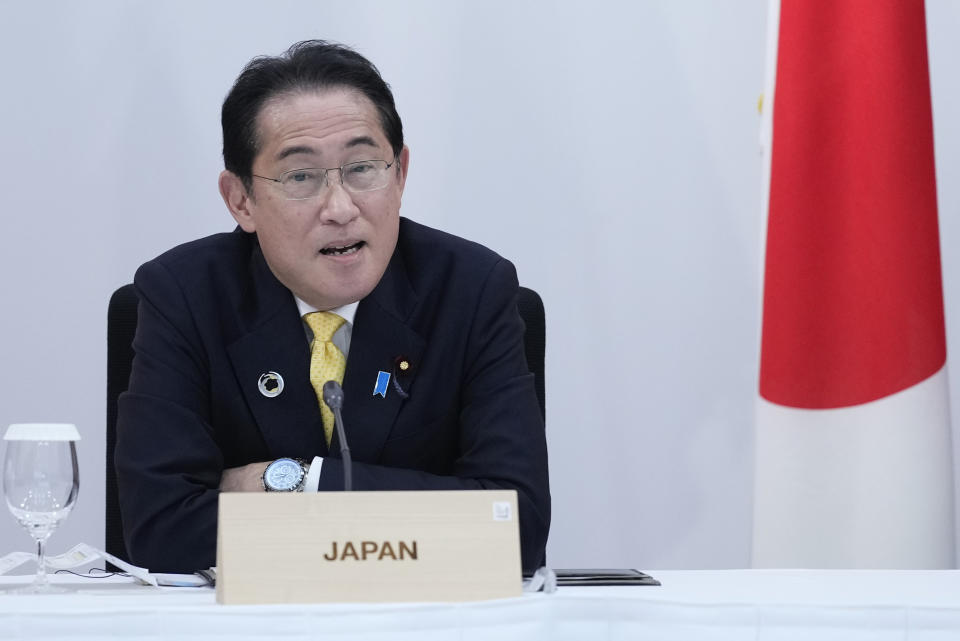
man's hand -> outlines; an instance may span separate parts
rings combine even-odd
[[[262,476],[264,471],[271,462],[258,462],[239,467],[225,469],[221,477],[220,490],[224,492],[263,491],[263,487],[261,483]]]

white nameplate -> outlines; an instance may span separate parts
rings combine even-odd
[[[329,602],[469,601],[521,596],[522,583],[516,491],[512,490],[471,491],[268,493],[220,493],[217,556],[217,602],[223,604],[306,603]]]

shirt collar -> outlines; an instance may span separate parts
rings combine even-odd
[[[345,319],[346,323],[352,326],[358,305],[360,301],[356,301],[346,305],[328,310],[325,310],[333,313]],[[321,311],[295,296],[294,296],[301,319],[305,314],[314,312]]]

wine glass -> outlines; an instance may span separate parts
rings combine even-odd
[[[66,518],[75,504],[79,487],[78,464],[75,443],[81,437],[73,424],[12,424],[3,439],[7,442],[3,471],[3,491],[8,507],[16,519],[35,540],[37,547],[37,574],[32,584],[17,591],[23,593],[51,593],[65,591],[50,584],[47,577],[45,562],[45,543],[62,520]]]

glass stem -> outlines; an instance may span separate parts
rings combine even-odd
[[[37,540],[37,574],[33,585],[46,585],[48,582],[46,571],[45,558],[45,544],[46,538]]]

